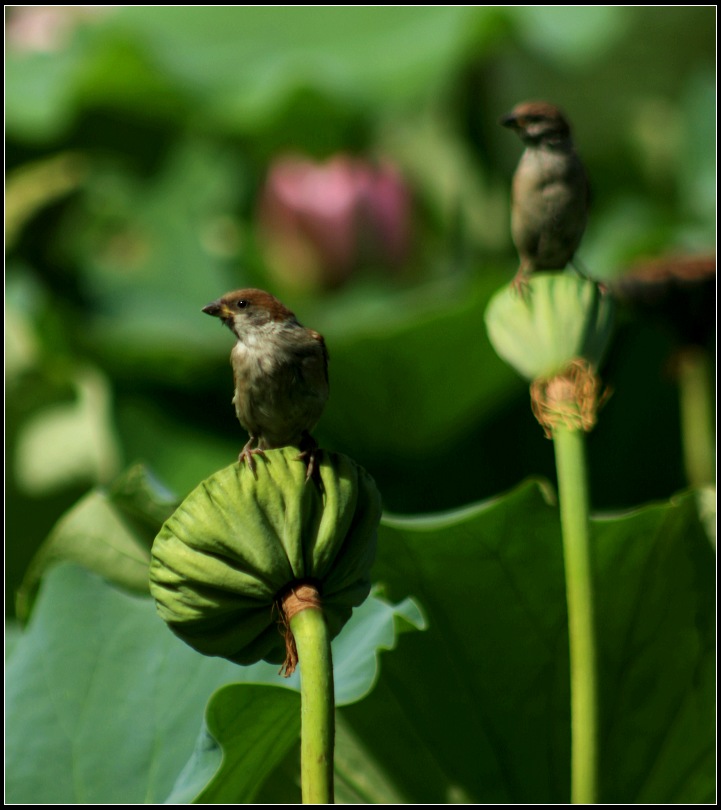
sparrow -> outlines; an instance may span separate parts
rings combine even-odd
[[[293,312],[269,293],[258,289],[242,289],[226,294],[202,308],[202,312],[218,318],[232,331],[236,338],[230,357],[234,380],[234,396],[232,401],[240,424],[250,435],[238,458],[239,463],[245,462],[256,475],[254,454],[264,455],[263,450],[293,445],[303,450],[298,458],[307,458],[307,480],[312,476],[315,464],[317,444],[310,434],[320,418],[328,397],[328,354],[323,336],[301,325]]]
[[[500,120],[500,124],[515,130],[526,147],[514,175],[512,189],[511,224],[512,237],[520,259],[520,266],[512,284],[517,289],[522,289],[531,273],[543,270],[562,270],[573,259],[585,230],[590,196],[586,172],[573,144],[569,123],[563,113],[554,105],[541,101],[531,101],[518,104]]]

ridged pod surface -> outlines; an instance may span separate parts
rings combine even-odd
[[[489,338],[496,352],[522,376],[529,380],[555,375],[572,361],[582,357],[597,369],[610,339],[614,316],[614,305],[610,295],[605,293],[593,281],[556,273],[536,273],[527,281],[527,289],[519,292],[507,287],[498,292],[490,301],[485,316]]]
[[[285,659],[285,643],[278,627],[277,597],[295,583],[309,580],[318,585],[331,638],[338,634],[354,608],[362,603],[370,591],[370,570],[375,554],[377,528],[381,512],[380,495],[371,477],[349,457],[322,450],[316,475],[306,483],[306,465],[298,459],[298,448],[290,447],[266,451],[264,458],[256,458],[257,479],[245,464],[233,464],[212,475],[193,490],[163,526],[153,544],[149,583],[159,614],[174,633],[199,652],[247,665],[262,659],[278,664]]]

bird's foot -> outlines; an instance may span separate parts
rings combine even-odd
[[[576,256],[571,261],[571,265],[576,273],[583,279],[593,282],[598,288],[601,294],[605,295],[609,293],[609,288],[604,282],[600,281],[593,277],[583,263],[580,262]]]
[[[295,460],[304,460],[306,464],[306,483],[311,479],[318,470],[318,465],[322,452],[316,441],[310,434],[305,432],[301,440],[300,445],[301,451]]]
[[[251,445],[256,441],[256,437],[252,436],[244,446],[238,457],[238,462],[242,464],[245,462],[257,480],[257,476],[256,465],[253,456],[258,455],[265,457],[265,451],[261,448],[252,448]]]
[[[527,303],[530,299],[531,292],[528,274],[522,270],[519,270],[511,282],[511,289],[514,294],[517,295]]]

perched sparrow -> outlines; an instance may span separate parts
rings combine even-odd
[[[256,289],[244,289],[229,293],[204,307],[203,312],[221,319],[236,336],[237,342],[231,352],[235,391],[233,401],[238,419],[251,436],[238,457],[255,473],[254,454],[263,454],[263,450],[291,445],[299,446],[303,451],[300,456],[308,459],[307,479],[311,477],[314,468],[316,443],[309,434],[320,418],[328,397],[328,356],[323,336],[302,326],[291,311],[269,293]]]
[[[572,142],[569,124],[559,109],[548,102],[534,101],[519,104],[499,122],[516,131],[526,147],[513,178],[511,226],[513,240],[520,258],[520,266],[513,283],[517,289],[525,284],[530,273],[541,270],[561,270],[572,260],[585,230],[589,200],[589,191],[585,170]]]

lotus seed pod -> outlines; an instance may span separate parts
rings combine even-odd
[[[656,320],[672,330],[681,345],[695,345],[706,347],[715,335],[716,309],[716,256],[690,255],[668,255],[638,263],[612,281],[610,287],[615,298],[628,306],[639,316]]]
[[[554,375],[577,358],[585,358],[595,369],[599,365],[611,335],[613,320],[613,303],[609,295],[603,293],[594,282],[576,277],[553,273],[536,273],[529,279],[527,288],[520,293],[509,286],[496,293],[486,310],[485,319],[489,338],[498,355],[529,380]]]
[[[381,510],[379,493],[370,475],[345,455],[322,451],[316,476],[306,483],[306,465],[298,460],[298,448],[290,447],[267,451],[256,463],[257,479],[245,464],[233,464],[203,481],[164,524],[153,544],[149,583],[159,614],[177,635],[200,653],[224,657],[240,664],[250,664],[262,659],[278,664],[285,659],[285,643],[277,624],[276,599],[295,583],[310,580],[319,587],[331,638],[338,634],[354,608],[367,598]]]

